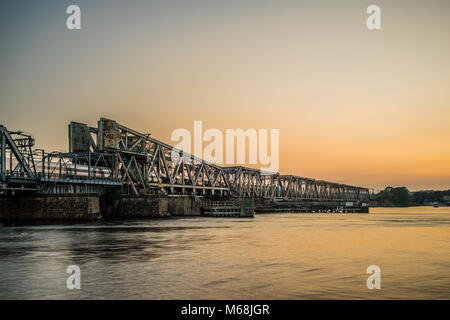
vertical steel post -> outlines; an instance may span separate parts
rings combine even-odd
[[[60,156],[59,161],[59,177],[57,178],[61,179],[62,173],[62,155],[60,152],[59,158]]]
[[[9,166],[11,173],[13,169],[13,153],[11,149],[9,152],[9,163],[10,161]],[[5,152],[6,154],[6,150],[5,148]],[[6,140],[6,137],[5,138]],[[7,175],[7,172],[6,173]]]
[[[91,177],[91,153],[92,152],[88,151],[88,179],[92,178]]]
[[[6,177],[6,139],[4,134],[2,132],[1,137],[1,180],[4,181],[5,181]]]
[[[75,155],[74,162],[74,175],[76,178],[77,174],[77,155]]]
[[[98,121],[98,125],[97,142],[98,149],[101,153],[103,150],[104,131],[103,133],[104,128],[103,119],[101,119]]]
[[[42,156],[41,160],[42,168],[41,167],[42,174],[42,178],[45,178],[45,157],[44,150],[40,151],[42,152]]]
[[[50,154],[48,154],[47,159],[47,178],[50,178],[51,168],[51,163]]]

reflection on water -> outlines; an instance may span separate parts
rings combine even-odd
[[[156,220],[135,220],[98,222],[85,224],[0,227],[0,299],[322,299],[393,299],[402,298],[431,299],[450,298],[450,207],[438,208],[421,207],[417,208],[374,208],[369,215],[345,214],[261,214],[252,219],[208,218],[176,218]],[[81,290],[66,290],[66,267],[75,264],[81,268]],[[381,269],[381,290],[368,290],[366,268],[370,265],[378,265]]]

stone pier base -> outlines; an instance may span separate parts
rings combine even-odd
[[[112,195],[99,196],[98,194],[70,194],[68,195],[38,195],[6,197],[0,198],[0,221],[19,220],[62,220],[77,220],[81,221],[86,220],[92,220],[112,218],[138,218],[157,217],[180,216],[202,216],[202,210],[200,200],[192,196],[186,195],[168,196],[164,197],[146,196],[134,196]]]
[[[19,197],[10,197],[0,198],[0,221],[17,220],[95,220],[100,218],[100,212],[99,199],[98,195],[92,195],[88,194],[84,195],[76,194],[78,195],[54,195]]]
[[[129,218],[152,217],[181,216],[201,216],[201,208],[199,203],[195,201],[193,197],[189,196],[172,196],[157,198],[159,197],[145,196],[134,197],[132,196],[120,196],[116,197],[102,197],[100,201],[101,213],[102,217],[107,218]]]
[[[178,195],[176,196],[170,196],[166,199],[168,199],[168,210],[172,216],[201,216],[201,204],[195,201],[194,197],[186,195]]]
[[[155,217],[161,217],[170,216],[168,209],[168,202],[167,198],[158,198],[146,196],[139,197],[123,196],[118,197],[102,197],[100,203],[102,217],[107,218],[132,218]]]

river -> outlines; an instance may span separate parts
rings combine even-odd
[[[0,299],[450,299],[450,207],[416,207],[412,208],[371,208],[370,214],[259,214],[252,219],[218,218],[205,218],[201,217],[111,221],[72,224],[20,226],[0,226]],[[381,271],[381,289],[368,290],[366,283],[369,274],[365,272],[369,265],[378,265]],[[80,269],[81,290],[69,290],[66,285],[68,265],[77,265]]]

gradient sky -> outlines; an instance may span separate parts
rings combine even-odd
[[[450,187],[450,1],[381,0],[315,1],[266,1],[262,0],[220,1],[136,1],[97,0],[83,1],[31,1],[17,0],[0,2],[0,123],[13,130],[23,130],[34,134],[38,145],[50,150],[68,150],[67,124],[72,120],[95,125],[98,117],[108,117],[142,132],[151,132],[155,138],[169,142],[172,131],[178,128],[193,129],[193,120],[202,120],[204,128],[280,128],[280,172],[376,188],[405,185],[412,190]],[[66,30],[66,6],[78,3],[82,12],[82,31]],[[366,27],[366,8],[372,4],[380,5],[382,12],[382,31],[369,31]]]

